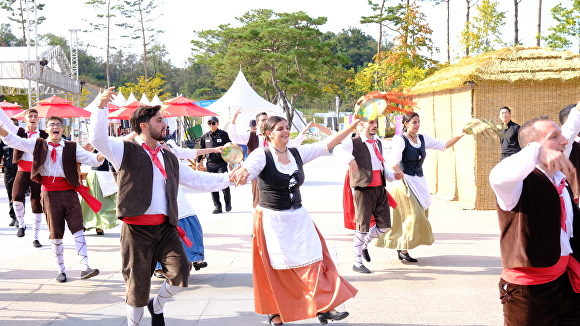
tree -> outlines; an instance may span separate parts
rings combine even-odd
[[[22,40],[19,39],[12,33],[10,24],[6,23],[2,23],[1,25],[0,23],[0,47],[6,47],[21,46],[23,45]]]
[[[466,17],[465,30],[464,28],[465,33],[469,34],[470,32],[469,30],[471,25],[470,24],[470,11],[471,7],[475,6],[475,4],[480,0],[465,0],[466,2]],[[465,56],[468,57],[470,52],[470,46],[468,42],[465,46]]]
[[[379,36],[377,46],[377,55],[379,55],[381,51],[382,40],[383,36],[383,27],[385,26],[385,22],[391,20],[389,19],[393,18],[388,16],[384,13],[386,0],[383,0],[376,4],[371,0],[367,0],[373,11],[375,15],[369,16],[365,16],[361,17],[360,23],[363,24],[371,23],[375,23],[379,25]]]
[[[325,33],[323,39],[325,41],[333,42],[331,49],[333,54],[343,53],[350,58],[350,63],[342,66],[346,69],[351,69],[352,67],[356,71],[363,69],[368,63],[372,62],[377,43],[370,35],[366,35],[363,31],[358,28],[350,27],[347,30],[343,29],[340,33],[336,34],[329,32]]]
[[[514,0],[514,33],[515,31],[514,37],[514,41],[513,45],[516,46],[521,44],[518,34],[519,31],[518,26],[518,15],[519,3],[523,0]]]
[[[209,65],[214,73],[217,87],[228,87],[242,66],[244,73],[250,83],[259,94],[263,94],[266,99],[272,102],[278,102],[282,107],[291,125],[294,115],[294,105],[301,96],[318,96],[324,92],[337,91],[332,86],[342,85],[350,73],[340,66],[349,63],[349,58],[343,54],[333,54],[331,50],[332,43],[323,41],[323,34],[317,27],[327,22],[325,17],[312,18],[303,12],[287,13],[276,13],[271,10],[261,9],[248,12],[237,19],[243,26],[234,29],[228,25],[221,25],[218,30],[209,30],[195,32],[201,41],[192,41],[197,52],[197,62]]]
[[[539,47],[541,43],[541,18],[542,4],[542,0],[538,0],[538,16],[537,33],[536,37],[537,43],[535,44]]]
[[[148,46],[156,40],[156,35],[165,32],[162,30],[156,30],[152,26],[152,22],[161,16],[156,10],[161,3],[157,0],[132,0],[130,1],[124,0],[124,4],[120,12],[131,21],[118,24],[116,25],[132,31],[130,35],[125,35],[122,37],[128,37],[134,40],[141,40],[143,57],[144,76],[145,81],[149,80],[148,67]]]
[[[26,32],[27,28],[26,26],[27,22],[26,17],[26,10],[27,10],[25,1],[19,0],[0,0],[0,8],[8,12],[9,14],[8,19],[18,24],[20,29],[22,30],[22,36],[23,44],[27,44]],[[37,11],[43,10],[45,4],[36,3],[35,6]],[[41,16],[37,18],[37,24],[41,24],[47,17]]]
[[[497,10],[498,2],[488,0],[484,0],[477,6],[478,14],[467,24],[460,37],[460,43],[466,50],[467,56],[470,51],[475,55],[495,50],[499,47],[505,47],[505,43],[501,39],[502,35],[500,29],[505,24],[506,12],[501,12]]]
[[[97,22],[89,22],[89,25],[92,30],[84,30],[84,32],[95,32],[102,35],[105,40],[105,56],[106,68],[107,88],[111,86],[110,67],[110,50],[115,48],[111,46],[111,35],[112,19],[116,17],[116,13],[123,7],[115,0],[89,0],[84,3],[97,12],[96,19],[97,17]],[[87,22],[87,18],[82,20]]]
[[[565,7],[560,3],[551,9],[552,18],[558,23],[556,25],[548,28],[551,33],[545,37],[541,38],[547,42],[547,46],[557,50],[562,50],[569,49],[573,44],[569,38],[575,39],[578,46],[578,51],[580,54],[580,0],[572,0],[572,7],[569,9]]]
[[[147,96],[158,95],[159,99],[162,101],[171,97],[171,93],[167,93],[163,87],[166,82],[163,78],[166,77],[161,74],[157,73],[154,77],[150,77],[147,81],[142,75],[139,79],[138,83],[128,83],[124,86],[119,87],[119,91],[123,92],[124,94],[128,94],[132,92],[138,99],[144,94]]]

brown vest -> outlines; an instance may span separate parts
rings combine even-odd
[[[555,265],[560,258],[561,249],[560,244],[560,201],[556,188],[543,172],[537,168],[524,179],[522,193],[516,206],[510,211],[505,211],[497,206],[500,230],[500,244],[502,263],[503,268],[534,267],[549,267]],[[573,232],[575,236],[570,239],[574,257],[578,260],[580,256],[580,210],[571,198],[574,212],[573,225]],[[571,188],[567,187],[569,193],[571,194]]]
[[[144,214],[151,204],[152,198],[153,176],[153,168],[155,168],[149,155],[136,141],[124,141],[124,153],[120,168],[117,174],[118,193],[117,206],[117,217],[121,219],[126,216],[131,217],[139,216]],[[175,155],[169,151],[163,150],[162,153],[164,161],[164,165],[167,175],[166,185],[167,211],[168,218],[170,225],[178,226],[177,195],[179,184],[179,162]]]
[[[67,180],[72,186],[80,186],[78,175],[76,155],[76,142],[65,141],[62,157],[62,163],[65,176]],[[47,158],[48,148],[47,141],[41,138],[37,138],[33,154],[33,159],[31,173],[31,179],[36,182],[41,183],[43,178],[40,174],[41,169],[42,169]]]
[[[358,135],[352,138],[353,147],[352,154],[358,166],[358,171],[355,173],[350,172],[350,188],[359,187],[366,187],[371,183],[373,175],[372,168],[371,155],[367,146],[361,139]],[[381,143],[378,139],[377,144],[382,155],[382,148]],[[381,174],[383,186],[387,184],[384,178],[384,174]]]
[[[248,155],[254,150],[258,148],[259,146],[259,139],[258,135],[256,131],[251,131],[249,135],[249,139],[247,145],[248,151]]]
[[[22,157],[24,152],[20,151],[21,150],[14,149],[13,163],[16,164],[20,161]],[[28,138],[28,134],[24,128],[20,127],[17,132],[16,135],[22,138]],[[48,133],[47,133],[43,130],[39,130],[39,138],[46,139],[48,138]]]

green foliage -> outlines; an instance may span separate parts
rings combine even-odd
[[[12,33],[10,24],[6,23],[2,23],[1,25],[0,23],[0,46],[5,46],[9,47],[16,46],[22,46],[24,45],[22,39],[19,39]]]
[[[317,27],[326,23],[326,17],[312,18],[303,12],[287,13],[276,13],[271,10],[260,9],[248,12],[237,19],[243,27],[233,28],[228,25],[222,25],[216,30],[196,31],[199,41],[191,41],[198,53],[196,57],[198,63],[210,66],[215,77],[217,87],[228,88],[241,67],[246,77],[254,89],[260,94],[264,94],[266,99],[273,102],[280,100],[290,124],[294,113],[292,108],[300,96],[316,97],[325,92],[334,92],[347,80],[349,72],[340,65],[348,64],[348,57],[339,53],[333,54],[331,50],[332,42],[323,41],[323,35]]]
[[[350,27],[348,29],[344,29],[339,33],[337,34],[330,32],[325,33],[323,37],[323,41],[328,41],[332,43],[331,49],[333,54],[345,54],[350,60],[349,64],[342,65],[346,69],[354,68],[356,72],[362,69],[369,63],[372,62],[373,57],[376,53],[377,43],[371,36],[367,35],[358,28]]]
[[[506,46],[502,39],[501,27],[505,25],[506,12],[496,10],[499,2],[484,0],[477,6],[478,14],[465,24],[465,26],[460,36],[460,43],[463,49],[469,48],[470,54],[477,55],[486,52],[497,50]]]
[[[556,50],[568,50],[573,44],[569,37],[573,38],[575,40],[578,47],[578,53],[580,53],[580,0],[573,0],[571,9],[565,7],[560,3],[551,9],[552,18],[558,23],[556,25],[548,28],[551,33],[542,39],[546,41],[546,45]]]
[[[23,43],[21,44],[26,44],[26,28],[25,26],[27,22],[26,17],[27,16],[26,12],[27,8],[25,2],[21,0],[0,0],[0,9],[5,10],[9,15],[6,17],[11,21],[17,23],[22,32],[22,37]],[[35,4],[37,11],[42,11],[45,5],[40,3]],[[37,24],[41,24],[47,17],[41,16],[36,18]]]
[[[171,97],[171,93],[167,93],[162,86],[167,82],[162,78],[166,77],[158,72],[154,77],[150,77],[149,79],[145,79],[144,76],[139,77],[139,80],[137,84],[129,82],[124,86],[119,87],[119,91],[125,94],[133,93],[136,98],[141,98],[143,94],[150,97],[157,94],[161,101],[165,100]]]

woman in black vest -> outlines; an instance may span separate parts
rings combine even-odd
[[[348,312],[337,312],[334,308],[356,295],[357,290],[340,276],[329,254],[324,240],[314,224],[308,212],[301,204],[300,186],[305,182],[302,165],[326,153],[352,132],[355,128],[347,128],[317,143],[287,148],[290,131],[287,121],[283,117],[271,116],[264,125],[265,136],[269,143],[268,147],[254,150],[236,173],[236,178],[243,184],[249,179],[257,178],[260,197],[255,213],[253,236],[253,273],[255,305],[256,312],[260,314],[269,314],[269,325],[283,325],[283,323],[317,317],[323,325],[330,320],[341,320],[348,316]],[[352,123],[358,125],[358,119]]]
[[[408,254],[408,250],[421,245],[431,245],[434,241],[431,225],[428,220],[428,209],[432,202],[427,183],[423,174],[422,166],[426,156],[426,149],[444,150],[452,146],[466,134],[463,133],[445,142],[423,134],[418,133],[420,126],[420,119],[417,113],[403,116],[404,132],[402,136],[393,136],[391,156],[388,160],[394,171],[396,180],[389,191],[398,204],[391,217],[391,229],[379,237],[376,246],[397,249],[399,260],[410,262],[418,262]]]

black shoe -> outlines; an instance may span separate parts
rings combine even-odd
[[[13,218],[10,223],[9,226],[15,226],[16,222],[17,224],[17,219]]]
[[[215,207],[213,211],[212,210],[212,214],[217,214],[222,213],[222,211],[221,207]]]
[[[360,265],[362,266],[358,267],[355,265],[353,265],[353,271],[361,273],[371,273],[371,271],[362,264]]]
[[[409,252],[405,253],[404,254],[401,250],[397,250],[398,255],[398,259],[402,261],[403,260],[404,260],[408,262],[418,262],[418,260],[414,258],[413,258],[407,253]]]
[[[199,262],[193,262],[193,267],[194,267],[196,271],[202,269],[200,268],[204,268],[208,266],[207,262],[203,261]]]
[[[41,248],[42,246],[38,240],[34,240],[33,242],[33,246],[36,248]]]
[[[155,270],[153,274],[154,276],[158,278],[165,279],[166,277],[157,270]]]
[[[19,227],[19,223],[18,220],[16,220],[14,226],[14,227],[18,228]]]
[[[87,279],[98,275],[99,274],[99,270],[97,269],[93,269],[89,268],[85,271],[81,271],[81,279]]]
[[[104,235],[104,233],[103,229],[97,228],[96,229],[96,234],[99,235]]]
[[[328,323],[328,320],[336,321],[341,320],[349,316],[349,312],[342,312],[334,311],[336,312],[332,312],[318,313],[317,316],[321,324],[324,325]]]
[[[226,212],[228,212],[232,210],[232,208],[231,204],[226,204],[225,207]]]
[[[25,233],[26,226],[25,226],[22,228],[19,227],[17,231],[17,237],[24,237]]]
[[[270,314],[272,315],[268,315],[268,322],[270,326],[282,326],[283,324],[282,322],[278,323],[274,322],[273,319],[280,316],[278,315],[280,314]]]
[[[56,277],[56,281],[61,283],[66,282],[67,278],[65,273],[58,273],[60,274]]]
[[[151,315],[151,325],[154,326],[165,326],[164,317],[163,313],[157,314],[154,313],[153,304],[154,298],[151,298],[148,303],[147,307]]]
[[[362,257],[366,260],[364,261],[370,262],[371,260],[370,256],[368,252],[368,249],[363,249],[362,252]]]

